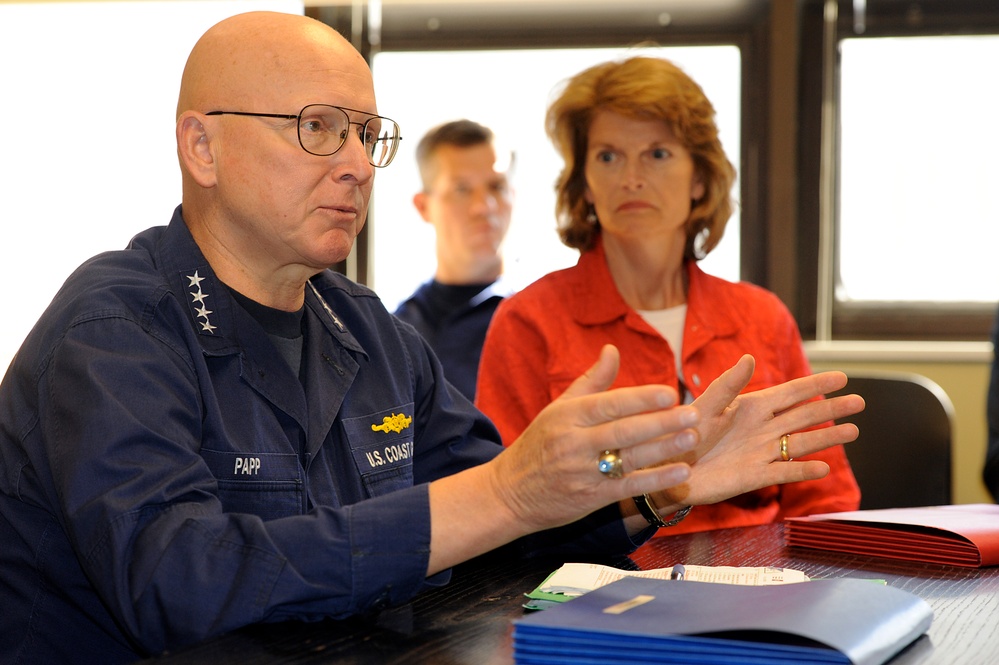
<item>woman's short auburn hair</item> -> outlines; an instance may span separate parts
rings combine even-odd
[[[625,60],[599,64],[572,77],[549,107],[546,116],[546,131],[565,163],[556,185],[556,212],[559,235],[565,245],[584,251],[593,246],[599,233],[599,225],[586,220],[591,208],[586,201],[585,165],[590,124],[597,111],[610,111],[630,118],[662,120],[692,155],[696,172],[703,181],[705,192],[701,199],[694,201],[687,225],[686,259],[701,259],[718,244],[733,210],[731,192],[736,170],[726,156],[719,141],[714,108],[699,85],[669,60],[639,55]]]

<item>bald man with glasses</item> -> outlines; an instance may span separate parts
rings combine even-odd
[[[543,551],[628,552],[655,532],[631,497],[653,493],[660,508],[674,511],[771,484],[819,478],[829,470],[822,462],[780,461],[850,440],[857,435],[852,424],[804,433],[799,430],[862,409],[859,396],[798,404],[844,385],[843,374],[825,373],[746,396],[736,396],[752,374],[752,360],[746,357],[692,406],[677,406],[676,392],[662,385],[610,390],[619,357],[612,347],[506,451],[492,425],[444,379],[441,366],[418,333],[389,314],[373,292],[329,270],[348,254],[365,218],[376,168],[389,165],[400,138],[398,126],[377,110],[370,72],[363,58],[331,27],[301,16],[261,12],[228,18],[208,31],[194,47],[182,79],[175,131],[183,180],[182,202],[167,225],[139,233],[125,250],[98,255],[73,273],[27,338],[0,386],[0,663],[125,663],[257,622],[347,617],[407,601],[424,589],[446,583],[452,566],[493,549],[510,546],[517,555]]]

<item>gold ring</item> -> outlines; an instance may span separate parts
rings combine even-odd
[[[786,462],[794,459],[789,456],[788,449],[789,434],[784,434],[780,439],[779,444],[780,454],[781,460]]]
[[[598,459],[598,470],[607,477],[616,479],[623,477],[623,461],[619,454],[619,450],[604,450]]]

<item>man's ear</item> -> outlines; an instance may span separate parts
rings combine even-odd
[[[210,149],[210,138],[204,122],[204,116],[193,111],[185,111],[178,120],[176,130],[178,153],[182,167],[196,183],[205,188],[214,187],[217,183],[214,158]]]
[[[414,195],[412,201],[414,206],[417,210],[424,221],[431,223],[428,214],[428,193],[421,191]]]

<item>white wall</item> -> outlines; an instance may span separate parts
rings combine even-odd
[[[174,142],[174,117],[180,78],[189,50],[205,30],[225,17],[250,10],[264,9],[303,14],[302,0],[169,0],[157,2],[47,2],[0,4],[0,283],[0,372],[5,371],[21,342],[68,274],[83,261],[102,250],[122,248],[137,231],[167,223],[180,198],[180,177]]]

